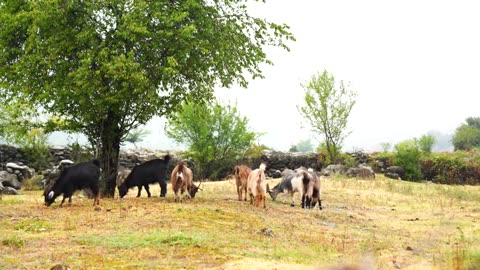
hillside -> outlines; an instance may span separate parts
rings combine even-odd
[[[173,202],[173,195],[170,189],[167,198],[135,198],[136,192],[131,189],[125,199],[101,199],[98,210],[91,206],[93,201],[75,196],[72,206],[58,208],[59,200],[50,208],[44,206],[40,191],[24,191],[22,196],[3,196],[0,201],[0,269],[48,269],[59,262],[76,269],[321,269],[340,264],[366,264],[378,269],[479,269],[480,263],[480,187],[414,183],[387,179],[380,177],[375,180],[330,179],[323,182],[323,210],[307,210],[289,206],[288,198],[279,196],[280,200],[275,202],[269,200],[267,209],[256,209],[247,203],[237,201],[234,181],[206,182],[196,198],[181,204]],[[159,196],[159,187],[154,185],[152,195]],[[280,179],[268,180],[271,186]]]

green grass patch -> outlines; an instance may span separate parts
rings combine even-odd
[[[53,226],[50,222],[44,221],[37,218],[32,218],[34,219],[28,218],[30,219],[25,219],[15,224],[14,227],[17,230],[22,230],[22,231],[35,233],[42,232],[46,231],[52,228]]]
[[[187,234],[180,232],[171,233],[162,231],[157,231],[155,232],[147,232],[143,233],[135,232],[121,232],[123,233],[107,236],[98,236],[86,235],[80,236],[77,242],[82,245],[94,246],[99,245],[111,248],[116,248],[125,249],[147,247],[156,247],[173,246],[188,247],[202,244],[205,240],[205,237],[197,234]]]

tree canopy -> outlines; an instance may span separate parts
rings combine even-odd
[[[187,103],[183,105],[183,110],[171,117],[166,129],[166,135],[178,142],[187,145],[190,155],[195,161],[198,177],[203,178],[217,179],[223,171],[230,171],[236,160],[244,156],[246,152],[254,143],[259,134],[249,130],[247,118],[240,115],[237,110],[236,106],[229,105],[223,106],[217,102],[210,104],[199,104]]]
[[[203,1],[188,0],[184,1],[160,0],[156,1],[104,0],[85,1],[75,0],[6,0],[0,4],[0,96],[11,103],[25,102],[51,116],[47,131],[63,130],[85,134],[97,153],[102,163],[102,194],[113,196],[115,184],[112,178],[116,173],[120,143],[130,131],[145,123],[155,115],[169,115],[176,112],[183,101],[200,102],[212,99],[214,86],[219,85],[227,87],[236,84],[246,87],[250,78],[262,77],[261,63],[270,63],[264,50],[266,46],[277,46],[287,49],[286,41],[294,39],[287,25],[273,23],[249,15],[245,0]]]
[[[346,129],[348,117],[355,103],[356,93],[346,87],[342,80],[337,88],[335,84],[335,77],[325,70],[321,73],[313,74],[308,84],[302,85],[305,91],[304,104],[298,107],[299,111],[308,122],[312,131],[323,137],[326,148],[331,162],[335,162],[344,140],[349,133]]]

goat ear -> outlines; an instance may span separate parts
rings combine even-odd
[[[48,198],[51,199],[52,199],[54,195],[54,191],[52,191],[48,194]]]

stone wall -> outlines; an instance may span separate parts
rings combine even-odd
[[[242,160],[237,163],[248,165],[252,168],[258,168],[261,163],[265,162],[267,166],[267,175],[274,178],[280,177],[280,173],[285,169],[296,169],[300,167],[311,168],[317,171],[321,171],[324,165],[320,159],[318,153],[309,152],[307,153],[293,152],[265,151],[261,157],[256,159],[250,160],[250,162],[247,160]]]
[[[269,176],[276,176],[286,168],[293,169],[303,166],[303,167],[312,168],[317,171],[320,171],[324,165],[319,160],[318,154],[314,153],[296,153],[272,151],[266,151],[260,158],[239,160],[238,163],[247,165],[253,168],[257,168],[263,160],[267,163],[267,172]],[[148,160],[156,158],[163,158],[166,152],[162,151],[144,150],[140,150],[130,149],[132,150],[121,151],[119,165],[129,169],[133,168],[136,164],[140,164]],[[0,145],[0,170],[5,170],[5,163],[12,162],[27,166],[31,163],[21,149],[7,145]],[[75,154],[69,149],[64,147],[52,147],[50,150],[50,158],[49,163],[51,168],[58,165],[61,160],[68,159],[77,162],[74,157]],[[169,153],[173,155],[170,165],[170,171],[181,157],[174,153]],[[195,166],[191,160],[188,164],[192,169],[195,175]],[[228,175],[234,170],[229,170],[222,175]],[[39,168],[34,168],[39,172]]]
[[[17,148],[13,146],[7,145],[2,145],[4,144],[0,145],[0,171],[2,170],[6,170],[6,164],[9,162],[14,162],[21,165],[30,163],[29,162],[24,152]]]

